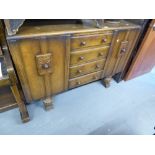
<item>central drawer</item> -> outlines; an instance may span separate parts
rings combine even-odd
[[[100,71],[86,75],[76,78],[69,80],[69,87],[70,89],[76,87],[80,86],[81,85],[86,84],[90,82],[95,81],[100,79],[103,71]]]
[[[91,35],[87,35],[72,37],[71,40],[71,50],[82,48],[94,46],[104,45],[110,43],[112,39],[112,33],[108,33],[106,34],[99,34]]]
[[[70,64],[71,66],[80,64],[85,63],[87,62],[96,60],[101,59],[105,59],[109,50],[109,46],[102,46],[104,47],[93,48],[85,50],[84,50],[73,52],[71,54]]]
[[[70,78],[78,77],[79,76],[94,72],[98,71],[103,70],[105,62],[105,60],[98,60],[100,61],[96,61],[88,63],[87,63],[80,65],[72,67],[70,67],[70,72],[69,70],[70,74]]]

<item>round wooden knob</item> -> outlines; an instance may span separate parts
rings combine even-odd
[[[80,56],[79,59],[82,60],[85,58],[82,56]]]
[[[108,40],[105,38],[103,38],[102,41],[104,43]]]
[[[47,69],[49,68],[49,64],[44,64],[43,63],[42,68]]]
[[[79,85],[82,83],[79,81],[77,81],[76,84]]]
[[[99,69],[100,67],[100,65],[98,63],[96,66],[96,69]]]
[[[99,56],[103,56],[103,53],[101,52],[100,51]]]
[[[125,53],[123,52],[126,52],[126,50],[127,49],[123,48],[122,47],[121,52]]]
[[[84,41],[80,43],[81,46],[85,46],[86,45],[86,41],[85,43]]]
[[[77,70],[77,72],[78,74],[83,72],[81,71],[83,70],[78,69],[80,70]]]

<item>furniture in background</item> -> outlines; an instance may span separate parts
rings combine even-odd
[[[23,122],[25,122],[29,121],[29,118],[28,113],[26,107],[24,103],[24,96],[22,95],[22,91],[19,89],[18,82],[14,69],[12,62],[7,45],[5,41],[4,34],[3,34],[4,32],[2,23],[0,23],[0,37],[1,35],[0,42],[0,50],[1,48],[0,57],[0,61],[1,65],[2,75],[0,78],[0,112],[13,108],[18,106],[21,116]]]
[[[67,90],[101,79],[106,88],[108,87],[113,76],[123,71],[131,54],[140,32],[140,26],[135,25],[122,20],[116,22],[110,21],[105,22],[101,29],[80,23],[76,24],[72,23],[56,24],[52,19],[49,25],[35,23],[34,25],[24,23],[16,34],[12,36],[7,36],[7,40],[10,52],[18,74],[24,94],[28,103],[35,100],[43,100],[46,109],[49,109],[53,107],[52,96]]]
[[[4,76],[0,77],[0,94],[1,92],[0,99],[0,110],[1,112],[6,110],[12,108],[16,107],[18,105],[20,111],[21,117],[23,122],[25,122],[29,121],[29,118],[27,110],[23,100],[22,92],[18,89],[16,76],[14,70],[9,54],[7,49],[2,49],[4,50],[4,54],[2,58],[1,56],[0,59],[2,66],[2,71],[3,75]]]
[[[152,20],[150,24],[149,23],[149,27],[143,40],[138,49],[137,53],[132,62],[130,67],[125,77],[125,80],[129,80],[144,74],[150,72],[155,65],[155,60],[154,62],[155,54],[155,20]]]
[[[17,103],[16,102],[9,86],[9,79],[7,75],[7,71],[6,66],[4,59],[4,55],[2,53],[0,56],[0,74],[1,72],[0,77],[0,112],[2,112],[12,108],[17,107]]]

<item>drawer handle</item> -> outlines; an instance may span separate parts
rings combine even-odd
[[[100,65],[98,63],[96,66],[96,69],[99,69],[100,67]]]
[[[82,73],[82,70],[78,69],[80,70],[77,70],[78,75],[79,74]]]
[[[103,38],[102,41],[104,43],[108,40],[105,38]]]
[[[46,63],[42,65],[43,70],[44,69],[48,69],[49,68],[49,64]]]
[[[99,56],[103,56],[104,55],[101,51],[99,54]]]
[[[82,82],[78,81],[77,80],[76,85],[80,85],[81,83]]]
[[[84,57],[82,56],[79,57],[80,60],[84,60]]]
[[[85,43],[84,41],[80,43],[81,46],[85,46],[86,45],[86,41]]]
[[[52,53],[45,53],[47,54],[42,54],[36,55],[36,63],[39,76],[40,75],[50,74],[53,73],[52,61],[53,61],[52,57]]]
[[[123,47],[121,50],[121,53],[125,53],[126,51],[125,47],[124,49]]]

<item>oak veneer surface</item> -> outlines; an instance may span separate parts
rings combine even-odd
[[[74,34],[83,33],[87,33],[89,34],[95,32],[99,33],[105,31],[127,29],[131,29],[140,28],[140,26],[135,25],[135,24],[124,21],[120,24],[114,25],[113,24],[105,23],[103,27],[104,28],[94,28],[90,26],[86,26],[81,24],[74,24],[56,25],[51,25],[33,26],[26,26],[21,27],[19,31],[16,35],[12,36],[9,36],[6,38],[11,39],[30,38],[33,37],[42,36],[47,35],[45,36],[57,35]]]
[[[70,63],[71,67],[72,65],[76,65],[81,64],[85,62],[92,62],[90,61],[105,59],[109,50],[109,46],[105,46],[103,47],[96,48],[90,49],[82,50],[74,52],[71,53]],[[82,58],[83,56],[83,60]]]
[[[44,99],[50,96],[81,85],[100,79],[107,77],[111,77],[115,74],[123,70],[131,53],[139,31],[140,27],[136,25],[124,21],[119,24],[115,25],[106,23],[103,28],[99,29],[77,24],[55,25],[33,26],[23,26],[16,35],[12,36],[8,36],[7,39],[11,55],[15,64],[20,81],[25,95],[28,103],[34,100]],[[98,70],[91,70],[89,66],[96,63],[98,61],[104,61],[102,68]],[[74,67],[79,68],[85,68],[85,73],[77,77],[74,69],[73,71]]]
[[[71,88],[78,87],[78,86],[86,84],[90,82],[95,81],[101,78],[102,71],[97,71],[99,72],[96,72],[85,75],[84,76],[72,79],[69,80],[69,88]]]
[[[110,43],[112,38],[112,33],[104,33],[100,34],[86,35],[84,35],[76,36],[71,38],[71,50],[78,49],[84,47],[84,48],[89,47],[100,45],[104,45]],[[84,45],[81,45],[82,44]]]
[[[16,66],[20,78],[22,83],[23,89],[25,93],[27,99],[34,100],[40,99],[49,94],[53,94],[58,93],[64,91],[65,87],[65,60],[66,54],[65,47],[66,49],[65,41],[64,37],[53,37],[55,38],[50,38],[30,39],[26,39],[20,40],[11,44],[10,43],[10,48],[12,52],[13,50],[12,56],[15,61]],[[51,59],[52,63],[52,67],[51,67],[53,74],[41,75],[40,76],[37,69],[36,60],[36,56],[38,55],[45,54],[49,54],[47,53],[52,53],[52,57]]]
[[[105,64],[105,59],[101,60],[95,61],[89,63],[81,64],[83,65],[74,66],[69,68],[70,78],[72,78],[87,74],[93,72],[101,70],[103,70],[103,68]]]
[[[110,60],[104,76],[111,76],[122,71],[125,67],[125,66],[134,46],[136,40],[138,36],[140,31],[137,29],[133,29],[135,30],[123,31],[118,32],[117,36],[114,41],[114,46],[112,47],[112,51],[113,51],[110,57]],[[121,45],[124,49],[125,47],[125,52],[121,53]],[[124,46],[123,44],[124,42]]]

